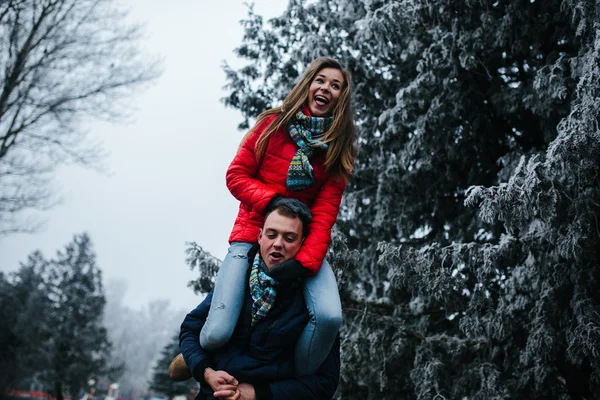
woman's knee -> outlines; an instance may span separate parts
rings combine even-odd
[[[200,336],[200,343],[203,348],[207,350],[216,349],[224,346],[228,341],[232,333],[226,325],[220,324],[216,327],[212,327],[205,325],[206,329],[202,329]]]
[[[340,329],[342,322],[342,314],[341,309],[334,307],[324,307],[315,309],[312,318],[314,321],[315,325],[321,329],[338,331]]]

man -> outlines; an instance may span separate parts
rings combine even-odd
[[[283,262],[294,258],[308,233],[308,225],[311,218],[309,209],[302,203],[294,199],[276,198],[267,209],[264,225],[259,234],[259,252],[254,249],[248,254],[250,269],[244,304],[231,340],[222,348],[211,351],[204,350],[199,343],[199,335],[208,314],[213,292],[193,311],[187,315],[181,327],[180,346],[186,364],[194,377],[202,385],[198,397],[202,399],[262,400],[267,399],[331,399],[338,385],[340,365],[338,336],[327,358],[313,375],[294,376],[294,350],[296,342],[309,319],[302,291],[303,280],[293,279],[277,282],[267,274],[275,266],[284,266]],[[179,374],[170,368],[171,376]],[[171,367],[177,367],[175,359]]]

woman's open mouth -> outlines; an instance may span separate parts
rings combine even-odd
[[[322,107],[327,105],[329,102],[329,101],[326,97],[319,95],[315,95],[314,98],[313,98],[316,104]]]

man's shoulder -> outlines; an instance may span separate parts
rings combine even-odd
[[[207,311],[211,304],[213,296],[214,289],[212,289],[206,296],[189,314],[196,314],[204,312],[202,311]]]

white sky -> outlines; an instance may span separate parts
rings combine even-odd
[[[164,72],[159,81],[131,101],[137,109],[129,125],[113,125],[89,121],[90,136],[101,140],[109,154],[105,161],[110,174],[103,175],[77,166],[61,168],[56,175],[64,200],[61,205],[44,214],[45,224],[40,232],[30,235],[15,235],[0,239],[0,271],[15,271],[32,251],[39,249],[49,258],[70,241],[75,233],[88,232],[94,245],[98,266],[103,270],[105,283],[112,279],[125,280],[129,284],[123,304],[137,309],[154,299],[167,298],[175,308],[193,309],[199,300],[185,284],[198,276],[196,271],[190,271],[184,261],[185,241],[195,241],[218,258],[223,258],[228,247],[227,240],[237,212],[237,203],[225,186],[225,172],[244,133],[236,130],[242,116],[236,110],[226,109],[219,99],[224,96],[225,77],[221,67],[224,59],[232,65],[242,65],[232,52],[242,40],[242,28],[238,22],[248,15],[244,0],[172,0],[168,2],[153,0],[122,0],[131,5],[131,21],[146,23],[146,47],[149,52],[160,55],[164,60]],[[255,11],[267,19],[281,14],[287,5],[287,0],[255,0]]]

